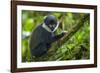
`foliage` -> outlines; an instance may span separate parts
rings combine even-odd
[[[84,21],[84,23],[79,21],[81,20],[80,19],[86,15],[88,14],[86,13],[80,13],[64,12],[54,12],[42,11],[44,12],[40,11],[35,11],[23,10],[22,12],[22,58],[22,62],[39,61],[53,61],[58,60],[56,61],[63,60],[74,60],[89,59],[90,57],[90,27],[89,18]],[[58,29],[57,28],[56,34],[58,34],[62,32],[63,30],[67,31],[71,29],[73,31],[75,30],[70,28],[72,28],[72,27],[76,25],[80,22],[80,24],[83,24],[81,28],[75,27],[78,28],[78,31],[74,33],[74,35],[67,40],[62,46],[57,48],[58,49],[52,49],[52,48],[47,52],[50,53],[42,56],[43,57],[35,58],[36,57],[31,58],[30,53],[29,44],[30,36],[27,37],[26,36],[28,35],[27,34],[23,36],[23,31],[24,32],[30,32],[30,33],[39,25],[41,24],[39,23],[43,23],[43,20],[45,16],[49,15],[49,14],[53,15],[57,17],[59,21],[62,19],[62,25],[61,23]],[[24,38],[23,38],[25,36],[27,38]],[[51,45],[54,46],[56,45]],[[89,14],[88,15],[89,17]]]

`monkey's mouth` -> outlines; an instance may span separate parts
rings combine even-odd
[[[51,30],[52,32],[56,31],[59,25],[59,21],[57,24],[49,24],[49,26],[48,26]]]
[[[55,29],[56,25],[57,24],[49,24],[49,26],[48,26],[51,30],[52,31]]]

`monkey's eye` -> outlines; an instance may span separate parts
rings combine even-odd
[[[49,25],[50,28],[53,28],[51,27],[55,28],[57,26],[54,24]]]
[[[56,26],[54,23],[53,27],[55,28]]]

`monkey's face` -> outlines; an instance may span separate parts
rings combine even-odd
[[[47,16],[44,21],[44,22],[51,30],[52,31],[56,28],[57,24],[57,20],[55,16],[51,15]]]
[[[56,24],[49,24],[48,26],[53,32],[54,28],[55,30]]]

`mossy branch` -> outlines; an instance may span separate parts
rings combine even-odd
[[[73,36],[83,25],[84,27],[84,23],[89,17],[89,15],[87,14],[83,16],[76,25],[69,29],[67,34],[62,38],[58,41],[57,41],[56,45],[53,46],[57,47],[60,47]],[[60,42],[60,43],[59,44],[59,42]]]

